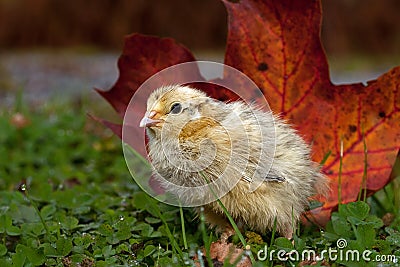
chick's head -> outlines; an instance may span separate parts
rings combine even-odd
[[[147,127],[147,133],[150,138],[160,138],[161,132],[166,136],[179,134],[187,125],[199,120],[203,115],[204,104],[205,104],[211,101],[204,92],[184,86],[165,86],[154,91],[149,97],[147,103],[147,110],[143,118],[140,123],[140,127]]]
[[[238,137],[232,136],[228,133],[232,132],[233,123],[224,123],[226,117],[233,112],[224,103],[209,97],[204,92],[185,86],[166,86],[155,90],[149,97],[147,103],[147,110],[140,123],[140,127],[145,127],[148,138],[148,152],[156,175],[166,189],[178,196],[183,203],[193,203],[200,199],[206,203],[211,201],[214,196],[207,187],[198,190],[197,196],[193,197],[193,190],[183,191],[182,186],[190,188],[203,186],[210,181],[219,181],[217,186],[224,192],[228,192],[239,179],[243,168],[243,164],[233,164],[239,168],[227,168],[232,156],[232,143],[240,141],[242,136]],[[234,127],[240,133],[245,132],[239,127]],[[179,185],[178,192],[174,187],[170,185]]]

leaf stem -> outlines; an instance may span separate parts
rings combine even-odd
[[[50,232],[48,227],[36,204],[36,203],[29,195],[28,190],[26,186],[27,185],[22,185],[24,186],[23,191],[26,197],[29,202],[33,207],[39,218],[44,227],[48,238],[50,237]]]

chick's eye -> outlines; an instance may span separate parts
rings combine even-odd
[[[182,105],[179,103],[175,103],[171,106],[170,113],[173,114],[178,114],[180,113],[182,109]]]

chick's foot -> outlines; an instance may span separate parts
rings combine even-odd
[[[224,244],[228,243],[228,241],[229,237],[230,237],[235,234],[235,230],[232,227],[228,226],[224,229],[226,230],[221,234],[220,239],[221,243],[225,243]]]

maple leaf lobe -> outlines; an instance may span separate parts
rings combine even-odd
[[[250,77],[264,93],[273,111],[277,112],[289,120],[309,142],[313,144],[313,158],[318,163],[329,151],[333,151],[322,169],[332,180],[332,192],[327,198],[323,207],[318,210],[320,219],[328,218],[330,211],[336,207],[338,202],[337,198],[338,176],[340,154],[340,143],[343,142],[343,168],[342,173],[343,201],[348,202],[356,200],[362,181],[364,170],[364,139],[368,148],[367,191],[373,192],[381,188],[390,181],[390,172],[400,147],[399,102],[400,68],[396,68],[365,86],[360,83],[356,84],[336,86],[330,82],[328,63],[320,41],[321,19],[321,1],[293,0],[269,1],[242,0],[237,6],[225,1],[228,12],[229,20],[227,49],[225,59],[225,63],[242,71]],[[268,67],[268,72],[262,71],[264,62]]]
[[[162,38],[134,33],[125,37],[123,52],[118,59],[118,64],[119,76],[116,82],[108,91],[96,90],[102,97],[108,101],[117,112],[122,119],[133,96],[138,89],[147,79],[161,70],[174,65],[195,60],[193,54],[186,48],[171,38]],[[146,152],[143,148],[139,141],[134,142],[135,138],[140,141],[144,138],[138,138],[143,134],[143,130],[135,126],[129,126],[132,137],[129,144],[143,156],[147,156]],[[135,113],[137,117],[143,116],[140,111],[145,110],[147,99],[143,98],[131,106],[129,112]],[[104,125],[112,130],[117,136],[122,137],[122,125],[115,124],[104,120],[100,120]],[[194,73],[199,77],[201,77],[200,73]]]
[[[103,91],[97,90],[99,94],[107,100],[111,104],[122,118],[133,95],[139,87],[142,84],[150,77],[165,68],[181,63],[195,61],[193,54],[186,48],[171,38],[161,38],[139,34],[133,34],[125,37],[124,47],[121,55],[118,60],[119,77],[111,89],[107,91]]]

